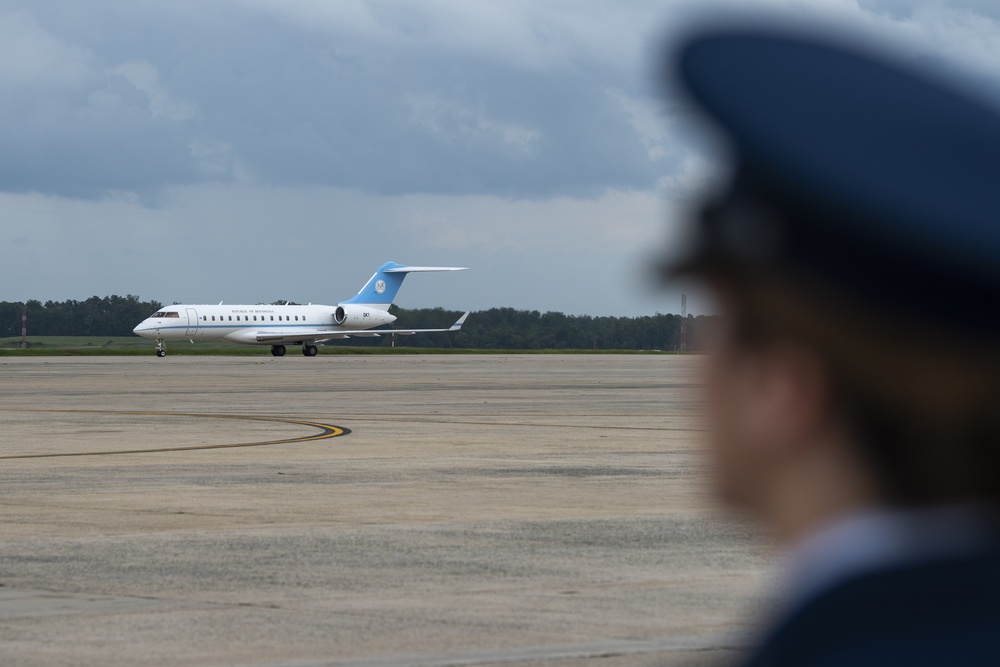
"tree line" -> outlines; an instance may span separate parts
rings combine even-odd
[[[545,349],[648,350],[674,351],[681,349],[681,315],[658,314],[636,317],[590,316],[505,308],[493,308],[472,313],[460,332],[395,337],[395,346],[433,348],[539,350]],[[92,297],[83,301],[57,301],[0,302],[0,337],[20,336],[22,308],[27,312],[29,336],[130,336],[135,325],[164,306],[156,301],[142,301],[136,295],[114,296]],[[392,327],[404,329],[449,328],[462,313],[443,309],[404,309],[393,305],[389,311],[398,318]],[[705,348],[708,330],[715,318],[710,316],[687,316],[686,321],[686,349],[694,351]],[[390,346],[394,342],[391,334],[377,338],[357,338],[330,342],[334,345],[359,346]]]
[[[0,302],[0,337],[21,336],[22,311],[26,312],[28,333],[35,336],[132,336],[132,329],[141,321],[162,307],[158,301],[141,301],[138,296],[128,295],[124,297],[115,295],[103,297],[94,296],[82,301],[70,300],[59,302],[54,301]]]
[[[395,346],[446,348],[539,350],[546,349],[603,350],[652,350],[675,351],[681,349],[682,319],[680,315],[658,313],[646,316],[632,317],[569,315],[558,312],[544,312],[503,308],[493,308],[488,310],[473,312],[459,333],[395,336]],[[390,310],[399,319],[392,325],[397,328],[448,328],[462,313],[440,309],[403,309],[393,306]],[[686,321],[686,349],[692,351],[706,349],[709,328],[716,318],[712,316],[687,316]],[[392,343],[383,339],[374,339],[374,344],[387,345]]]

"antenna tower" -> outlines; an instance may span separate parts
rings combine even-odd
[[[686,300],[686,294],[682,294],[681,299],[681,312],[680,335],[680,352],[686,352],[687,348],[687,323]]]

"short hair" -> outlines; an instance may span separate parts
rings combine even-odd
[[[764,272],[715,267],[704,276],[732,298],[735,335],[739,344],[753,348],[791,342],[814,352],[828,375],[836,409],[844,417],[858,451],[874,475],[888,504],[914,507],[945,503],[975,502],[1000,505],[1000,358],[996,342],[949,330],[945,313],[938,322],[914,321],[848,298],[808,277],[771,270]]]

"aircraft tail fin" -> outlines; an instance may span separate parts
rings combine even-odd
[[[371,306],[385,311],[391,306],[402,283],[408,273],[421,272],[432,272],[465,270],[465,267],[419,267],[407,266],[392,262],[387,262],[380,267],[359,292],[356,296],[340,303],[361,304]]]

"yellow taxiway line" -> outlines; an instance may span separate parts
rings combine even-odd
[[[6,412],[119,415],[177,417],[240,420],[290,424],[320,429],[319,433],[301,437],[244,443],[196,445],[124,450],[12,455],[0,456],[0,460],[92,456],[105,456],[123,454],[138,454],[219,449],[269,446],[317,441],[349,434],[351,429],[319,422],[277,417],[258,417],[242,415],[199,413],[186,413],[151,411],[64,410],[30,410],[2,409]]]

